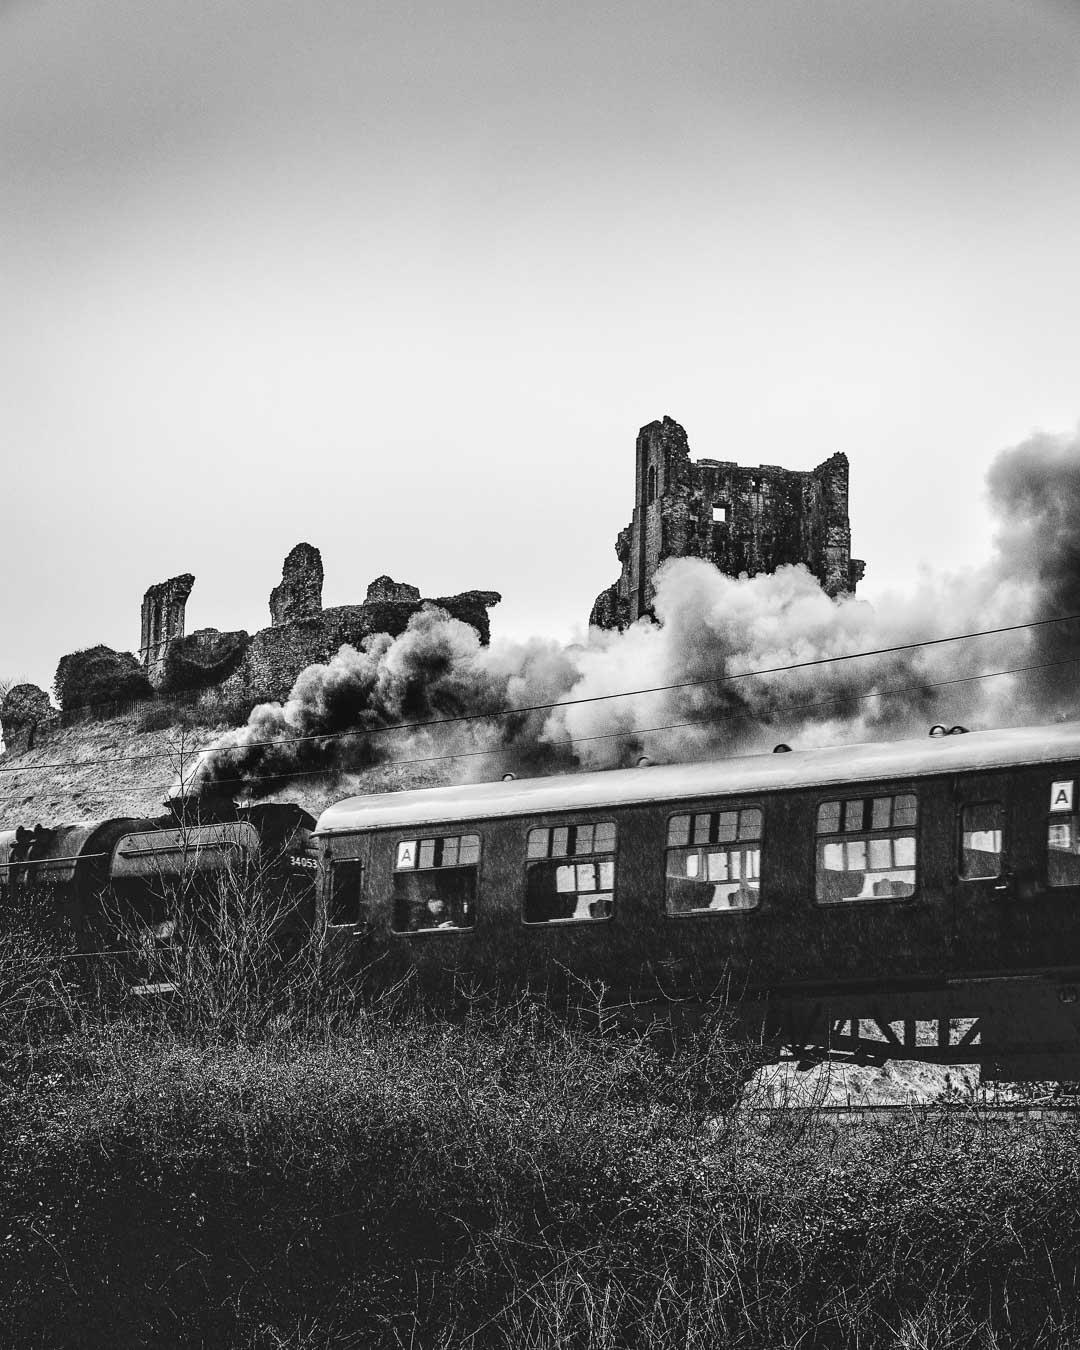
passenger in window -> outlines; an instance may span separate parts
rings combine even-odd
[[[423,924],[425,928],[449,928],[458,926],[453,920],[448,906],[444,898],[436,893],[429,894],[425,902],[426,914]]]
[[[416,932],[468,927],[467,900],[463,905],[461,896],[453,895],[451,887],[447,887],[445,873],[441,877],[435,872],[413,874],[401,880],[407,888],[404,896],[405,924],[395,924],[399,931]]]

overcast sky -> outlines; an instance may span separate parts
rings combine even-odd
[[[807,469],[837,449],[851,457],[853,553],[867,560],[867,598],[906,584],[920,564],[947,569],[981,561],[990,545],[981,478],[994,453],[1037,430],[1068,431],[1080,418],[1080,4],[1073,0],[565,0],[442,0],[0,0],[0,446],[4,447],[0,674],[49,685],[60,655],[96,643],[137,649],[142,591],[183,570],[196,573],[187,627],[262,628],[285,553],[302,539],[323,550],[326,605],[356,602],[380,572],[437,594],[477,587],[503,591],[495,633],[570,635],[618,571],[613,538],[631,516],[636,429],[667,413],[687,427],[693,455]]]

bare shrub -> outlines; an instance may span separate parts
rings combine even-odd
[[[333,978],[324,961],[324,932],[314,921],[313,901],[300,902],[295,892],[284,889],[275,873],[276,858],[263,858],[254,866],[233,865],[208,872],[199,865],[198,846],[192,842],[189,855],[176,858],[176,869],[162,874],[151,889],[152,915],[136,915],[120,901],[112,901],[110,918],[123,946],[132,954],[131,977],[144,1016],[167,1025],[175,1032],[201,1041],[222,1038],[256,1039],[277,1028],[299,1035],[340,1016],[352,999],[352,988]]]
[[[0,918],[0,1047],[10,1047],[44,1031],[58,1019],[65,1024],[70,1021],[74,1006],[69,967],[65,968],[72,946],[55,922],[55,908],[52,896],[47,890],[7,891]]]

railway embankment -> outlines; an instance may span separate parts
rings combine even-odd
[[[162,801],[184,760],[214,740],[216,728],[196,725],[182,730],[174,725],[142,731],[137,715],[53,729],[22,754],[0,754],[0,829],[40,822],[47,825],[123,815],[159,815]]]
[[[182,770],[189,771],[199,752],[214,743],[229,727],[195,722],[160,724],[142,714],[52,729],[31,748],[19,754],[0,754],[0,830],[39,822],[50,825],[118,816],[159,815],[163,800]],[[444,764],[400,768],[388,763],[342,777],[299,776],[273,798],[294,801],[316,814],[325,806],[349,793],[380,792],[447,781],[452,770]]]

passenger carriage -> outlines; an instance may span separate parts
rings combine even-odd
[[[320,904],[341,961],[369,967],[373,978],[395,979],[410,969],[435,988],[465,981],[538,987],[564,995],[569,981],[601,981],[614,1001],[688,1010],[727,997],[770,1044],[791,1046],[804,1062],[827,1055],[981,1063],[985,1077],[1080,1077],[1077,991],[1080,972],[1080,724],[936,735],[912,741],[797,750],[716,761],[463,785],[346,799],[319,818]]]

